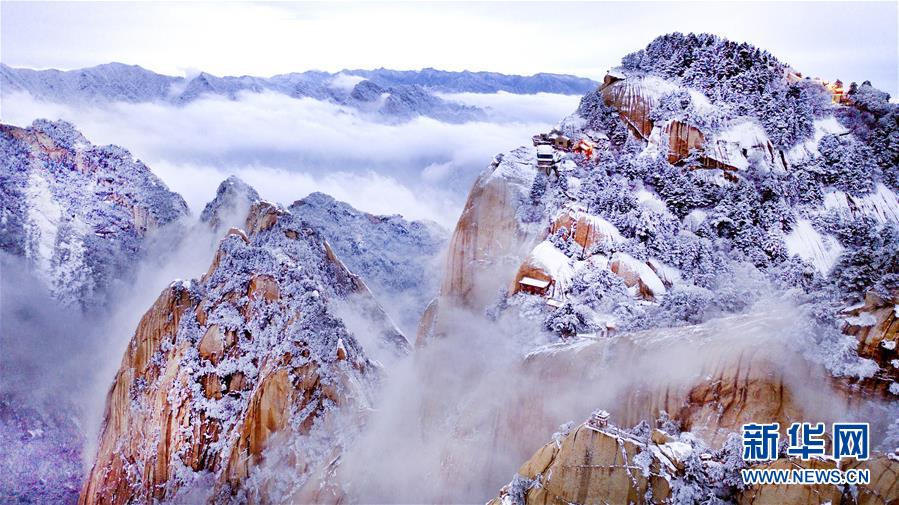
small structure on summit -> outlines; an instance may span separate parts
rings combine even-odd
[[[843,85],[842,81],[838,79],[832,83],[825,82],[825,87],[831,94],[832,102],[836,104],[842,104],[848,102]]]
[[[540,279],[527,276],[523,276],[519,281],[519,291],[534,295],[543,296],[547,295],[553,283],[553,280]]]
[[[559,160],[558,155],[551,145],[547,144],[540,144],[536,146],[537,148],[537,167],[544,170],[547,176],[553,171],[558,178],[559,174],[557,164]]]
[[[610,414],[609,412],[601,409],[593,411],[591,415],[586,424],[588,428],[595,429],[602,429],[608,427],[609,422]]]
[[[570,151],[575,143],[572,140],[557,129],[554,129],[548,133],[543,133],[532,136],[532,139],[535,146],[544,145],[550,145],[554,148],[564,151]]]
[[[582,138],[575,143],[572,151],[577,154],[582,154],[588,160],[592,158],[594,150],[596,147],[596,143],[586,138]]]

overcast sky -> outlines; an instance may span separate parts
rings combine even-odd
[[[267,75],[312,69],[375,68],[415,69],[430,67],[451,70],[486,70],[523,74],[542,72],[569,73],[598,79],[625,54],[645,46],[654,36],[671,31],[711,32],[765,48],[807,75],[847,81],[868,79],[895,96],[897,89],[897,2],[707,3],[411,3],[136,3],[21,3],[4,1],[0,3],[0,61],[13,66],[71,69],[114,61],[137,64],[166,74],[183,74],[203,70],[219,75]]]

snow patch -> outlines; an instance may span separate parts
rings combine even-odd
[[[850,215],[860,214],[874,218],[880,223],[899,222],[899,197],[891,190],[881,183],[878,183],[873,192],[863,196],[851,196],[842,191],[834,191],[824,194],[824,206],[826,210],[833,210]]]
[[[786,158],[790,164],[796,164],[814,157],[818,155],[817,147],[821,139],[827,134],[840,135],[848,132],[833,115],[823,119],[814,120],[814,132],[813,137],[808,139],[804,142],[797,144],[785,153]]]
[[[664,214],[668,213],[667,207],[663,201],[655,194],[645,189],[641,189],[636,192],[635,197],[640,205],[650,210]]]
[[[49,275],[51,268],[51,260],[53,255],[58,233],[58,229],[62,213],[61,208],[54,198],[47,179],[41,175],[38,169],[32,169],[29,174],[25,195],[28,202],[27,206],[27,218],[31,225],[28,230],[28,236],[26,254],[38,267],[38,272],[45,276]]]
[[[703,210],[699,209],[695,209],[690,212],[685,217],[683,221],[684,226],[690,231],[695,233],[700,227],[707,217],[707,212]]]
[[[862,312],[856,316],[846,318],[845,321],[851,325],[856,326],[865,327],[874,326],[877,322],[876,318],[872,314],[868,312]]]
[[[549,241],[543,241],[534,248],[531,253],[531,263],[536,267],[540,268],[554,279],[562,290],[566,291],[571,282],[574,277],[574,270],[571,259],[569,258]]]
[[[787,249],[790,255],[797,256],[809,262],[823,274],[827,274],[831,269],[842,252],[843,248],[836,239],[828,235],[823,235],[818,232],[807,219],[799,219],[796,223],[792,231],[784,237]]]
[[[750,158],[753,152],[760,152],[763,158],[767,158],[779,164],[779,157],[773,157],[770,148],[770,141],[762,126],[756,121],[744,118],[734,122],[706,143],[706,151],[710,157],[741,170],[749,169],[750,163]]]
[[[611,262],[619,261],[626,269],[636,273],[639,278],[652,292],[657,297],[666,294],[666,289],[663,282],[647,264],[633,257],[626,253],[621,252],[617,252],[612,255]]]

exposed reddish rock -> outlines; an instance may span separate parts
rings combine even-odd
[[[841,465],[841,469],[866,469],[871,471],[871,484],[857,486],[858,496],[856,501],[858,505],[890,505],[899,503],[899,456],[878,455],[866,461],[849,460]]]
[[[528,177],[524,178],[523,168],[512,160],[502,162],[513,166],[501,166],[490,173],[482,174],[474,184],[450,242],[441,296],[461,306],[478,310],[492,302],[495,296],[496,276],[510,279],[521,260],[531,248],[536,240],[536,234],[523,228],[516,216],[519,204],[529,187],[535,169],[527,167]]]
[[[598,216],[592,215],[582,210],[568,208],[559,213],[553,221],[549,230],[549,235],[555,235],[561,228],[567,230],[566,238],[573,232],[572,239],[583,248],[585,253],[591,250],[596,244],[602,243],[613,244],[624,240],[614,226]]]
[[[379,379],[379,367],[366,358],[359,343],[328,310],[332,299],[366,295],[314,231],[304,232],[302,240],[286,239],[284,229],[302,226],[286,212],[261,203],[251,210],[247,223],[252,232],[247,238],[230,234],[223,239],[212,267],[199,281],[172,283],[143,317],[129,345],[107,399],[105,417],[96,458],[80,495],[80,504],[119,504],[162,500],[261,503],[289,500],[291,495],[316,492],[302,490],[309,481],[319,490],[328,488],[319,480],[348,439],[359,428]],[[272,482],[284,471],[292,476],[289,484]],[[281,472],[266,472],[270,465],[279,466]],[[407,346],[388,339],[386,345]],[[389,319],[380,311],[385,328]],[[345,426],[338,433],[334,423]]]
[[[723,443],[727,436],[748,422],[779,422],[782,427],[809,417],[808,405],[795,392],[795,386],[812,377],[822,384],[820,391],[830,391],[834,398],[844,399],[845,405],[832,404],[829,416],[835,416],[849,408],[849,392],[844,390],[820,367],[812,366],[795,350],[781,342],[758,339],[754,345],[747,344],[746,334],[773,323],[757,316],[733,316],[709,324],[623,334],[614,338],[553,345],[529,355],[525,364],[528,376],[540,377],[541,383],[577,386],[584,381],[613,380],[604,375],[611,365],[603,363],[607,356],[614,355],[618,364],[646,362],[648,356],[665,356],[672,361],[666,369],[651,371],[656,376],[644,382],[635,377],[623,387],[619,386],[614,399],[609,401],[614,421],[621,426],[632,426],[642,421],[654,421],[665,411],[686,430],[692,431],[714,447]],[[677,360],[692,359],[689,370],[678,368]],[[692,346],[702,350],[699,358]]]
[[[890,384],[899,380],[899,333],[899,316],[897,312],[899,305],[899,295],[886,299],[872,292],[868,292],[863,303],[845,312],[846,320],[843,330],[847,334],[855,336],[859,342],[858,351],[860,356],[874,360],[880,366],[880,370],[875,376],[874,380],[878,389],[886,390]]]
[[[280,290],[278,284],[271,276],[262,275],[252,276],[247,289],[247,295],[250,300],[262,299],[268,302],[273,302],[280,299]]]
[[[438,325],[439,307],[439,298],[435,298],[428,305],[422,316],[417,328],[415,345],[418,347],[425,345],[435,334]]]
[[[501,489],[499,496],[489,503],[493,505],[520,503],[531,505],[553,505],[632,503],[681,503],[685,498],[695,503],[715,495],[719,502],[746,505],[816,504],[869,505],[885,505],[895,503],[899,496],[899,461],[880,454],[868,461],[837,464],[832,460],[784,458],[747,467],[757,469],[787,470],[870,469],[872,480],[871,485],[858,485],[852,491],[836,485],[800,485],[774,484],[743,486],[737,484],[742,466],[734,452],[739,446],[730,446],[728,450],[697,453],[699,447],[654,429],[649,436],[638,436],[611,426],[594,426],[588,421],[537,450],[532,457],[521,466],[512,482]],[[693,486],[686,494],[677,495],[685,486]]]
[[[654,125],[649,118],[652,108],[655,104],[655,100],[645,94],[640,86],[639,80],[627,79],[607,79],[599,90],[606,104],[616,109],[630,129],[638,138],[646,140],[650,135]]]
[[[525,462],[518,472],[522,477],[538,483],[525,490],[524,500],[529,505],[555,505],[601,503],[617,504],[636,503],[650,503],[664,503],[670,494],[668,482],[662,475],[662,465],[672,465],[671,461],[659,459],[665,456],[651,457],[648,464],[649,475],[645,476],[640,466],[633,461],[639,453],[647,450],[645,443],[614,429],[592,429],[583,424],[576,428],[559,443],[553,441],[540,448],[529,461]],[[507,488],[502,489],[500,497],[492,501],[490,505],[502,505],[504,496],[511,491]]]
[[[235,235],[241,238],[245,243],[249,244],[249,239],[244,231],[238,228],[232,227],[228,230],[227,234],[230,235]]]

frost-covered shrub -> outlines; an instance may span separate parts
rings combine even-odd
[[[787,290],[798,287],[806,291],[809,291],[820,285],[824,280],[819,271],[810,263],[796,256],[790,256],[783,261],[776,264],[768,272],[769,278],[782,289]]]
[[[708,290],[701,288],[692,288],[688,286],[677,286],[666,293],[660,303],[661,316],[669,321],[671,325],[679,323],[697,324],[705,321],[707,312],[715,295]]]
[[[873,154],[868,146],[850,137],[831,135],[824,135],[817,146],[821,156],[818,169],[821,182],[855,194],[866,193],[872,189],[874,179],[879,179],[879,169],[873,160]]]
[[[627,291],[623,280],[606,268],[587,268],[582,274],[577,276],[571,285],[571,293],[582,303],[594,309],[598,308],[604,302],[627,296]]]
[[[678,90],[680,91],[666,93],[660,97],[656,105],[650,112],[648,118],[654,122],[673,120],[686,120],[692,107],[692,101],[689,93],[685,90]]]
[[[781,81],[776,81],[769,84],[758,100],[753,102],[755,115],[760,121],[773,145],[782,149],[788,149],[800,142],[811,137],[814,133],[813,121],[815,114],[815,108],[802,93],[802,88],[795,84],[787,86]]]
[[[863,379],[872,377],[879,369],[877,363],[872,360],[860,357],[857,351],[859,341],[854,337],[843,333],[834,325],[825,324],[812,320],[807,325],[805,337],[808,342],[802,347],[806,356],[812,361],[823,364],[830,373],[837,377],[851,377]]]
[[[582,304],[574,304],[568,301],[559,308],[549,313],[544,321],[544,328],[564,338],[573,336],[580,332],[585,332],[591,329],[589,316]]]
[[[694,171],[685,171],[665,163],[656,165],[656,169],[649,178],[668,208],[676,215],[681,218],[687,215],[692,209],[704,207],[712,204],[718,199],[721,189],[716,185],[701,177]]]
[[[531,203],[536,205],[540,203],[546,191],[547,185],[547,177],[543,171],[538,170],[530,189],[529,195]]]
[[[872,287],[887,295],[892,292],[899,289],[899,228],[894,222],[876,226],[874,219],[848,220],[845,226],[836,230],[841,242],[848,246],[837,261],[831,273],[835,283],[843,292],[860,294]]]
[[[572,228],[570,232],[568,228],[563,226],[547,238],[553,245],[567,256],[573,258],[579,258],[584,251],[582,246],[574,240],[574,233],[576,228]]]
[[[607,219],[617,226],[622,223],[623,216],[632,210],[637,208],[638,203],[626,179],[619,177],[612,177],[606,180],[606,184],[596,187],[596,191],[589,206],[590,212],[598,214]]]
[[[875,88],[866,80],[861,86],[852,83],[847,94],[851,107],[838,107],[836,113],[840,122],[869,147],[874,162],[880,167],[884,182],[895,189],[899,189],[899,105],[889,102],[890,95]]]
[[[870,81],[865,81],[859,86],[852,83],[847,93],[847,97],[854,106],[862,110],[870,112],[878,116],[884,115],[888,113],[894,108],[889,102],[890,96],[888,93],[873,87]]]
[[[585,128],[606,134],[613,146],[620,146],[624,145],[628,138],[628,130],[615,109],[605,104],[602,93],[597,90],[584,96],[581,101],[576,113],[585,119]]]
[[[782,181],[784,193],[784,197],[794,204],[803,204],[816,205],[823,201],[823,193],[821,184],[817,180],[819,170],[817,160],[812,160],[794,166],[784,177]]]
[[[621,217],[619,230],[626,236],[630,236],[648,244],[668,241],[676,232],[680,223],[670,214],[657,211],[647,207],[640,207],[629,212]]]

